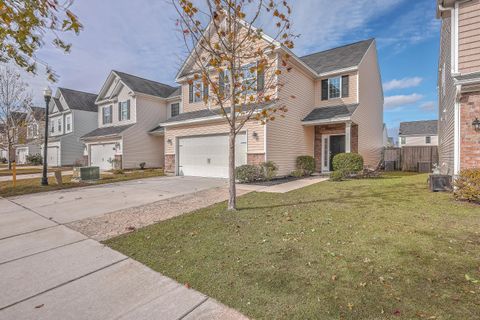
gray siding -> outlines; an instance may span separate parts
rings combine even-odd
[[[147,167],[164,167],[164,137],[151,136],[148,132],[160,123],[166,120],[167,114],[166,103],[154,98],[148,98],[144,96],[138,95],[133,100],[135,105],[132,109],[136,109],[136,124],[127,130],[122,134],[123,138],[123,168],[127,169],[140,167],[138,163],[145,162]]]
[[[439,93],[439,138],[439,164],[444,174],[453,174],[454,170],[454,120],[455,106],[455,90],[454,81],[451,72],[451,18],[447,17],[442,20],[440,49],[439,68],[438,81]]]
[[[72,110],[73,117],[72,121],[73,125],[73,132],[62,137],[61,140],[61,166],[72,165],[83,160],[84,144],[80,139],[85,134],[92,131],[97,128],[97,113],[77,110]]]

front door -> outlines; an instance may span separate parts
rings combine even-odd
[[[333,171],[333,157],[338,154],[341,153],[345,153],[345,135],[333,135],[335,136],[330,136],[330,141],[329,146],[330,144],[329,156],[330,154],[329,165],[330,171]]]

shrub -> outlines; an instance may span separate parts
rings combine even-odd
[[[124,170],[122,169],[116,169],[112,170],[112,173],[116,175],[119,175],[124,174]]]
[[[250,165],[243,165],[236,168],[235,173],[236,179],[240,181],[242,183],[246,183],[253,182],[260,179],[262,176],[260,169],[258,166]]]
[[[291,176],[298,178],[304,177],[305,175],[303,170],[295,169],[297,170],[295,170],[291,172]]]
[[[32,155],[27,155],[26,158],[27,163],[33,165],[39,165],[43,164],[43,159],[41,155],[39,154],[36,154]]]
[[[458,177],[455,181],[455,188],[454,195],[455,199],[460,200],[472,202],[480,204],[480,169],[466,169],[461,171]]]
[[[330,181],[333,181],[338,182],[343,180],[346,176],[346,172],[342,170],[335,170],[337,171],[333,171],[330,175]]]
[[[146,165],[146,162],[141,162],[139,165],[141,170],[144,170]]]
[[[277,174],[278,170],[278,166],[272,161],[268,161],[261,164],[260,165],[260,169],[262,178],[266,181],[269,181],[273,179]]]
[[[296,160],[296,170],[294,171],[298,171],[297,174],[302,173],[301,177],[302,176],[308,176],[315,172],[315,160],[313,157],[309,156],[298,156]]]
[[[357,173],[363,170],[363,157],[356,153],[341,153],[334,156],[333,161],[333,171],[342,171],[345,176],[353,173]]]

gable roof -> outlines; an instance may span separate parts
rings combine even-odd
[[[362,59],[371,45],[376,40],[372,39],[365,40],[320,52],[315,53],[301,57],[300,60],[302,61],[319,74],[325,73],[357,66],[359,65]]]
[[[41,107],[37,107],[33,106],[31,108],[30,106],[32,116],[33,116],[35,120],[45,120],[45,108]]]
[[[403,136],[414,135],[438,135],[438,120],[428,120],[426,121],[422,121],[402,122],[400,124],[399,135]]]
[[[89,93],[71,89],[63,88],[58,88],[65,101],[70,109],[77,110],[92,112],[97,112],[98,109],[95,103],[97,96],[96,94]],[[62,109],[63,111],[63,106]]]
[[[127,86],[132,90],[136,92],[159,97],[164,98],[168,98],[172,94],[179,88],[168,85],[156,81],[150,80],[133,75],[118,71],[114,70],[113,71],[123,82]]]
[[[333,119],[338,118],[349,117],[353,114],[359,105],[360,104],[351,104],[347,105],[341,105],[325,107],[320,107],[315,109],[302,120],[304,122],[320,120]]]
[[[174,91],[170,94],[168,98],[179,97],[181,94],[181,86],[178,87],[174,90],[176,91]]]
[[[98,128],[88,133],[81,137],[81,139],[92,138],[108,136],[114,136],[118,135],[129,128],[133,126],[135,124],[127,124],[129,125],[117,126],[113,126]]]
[[[64,109],[61,103],[59,98],[52,97],[54,98],[52,98],[53,102],[53,103],[57,108],[59,112],[63,112],[64,110]]]

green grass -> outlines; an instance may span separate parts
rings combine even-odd
[[[427,175],[389,174],[380,179],[339,182],[325,182],[285,194],[252,193],[239,198],[239,211],[234,213],[226,212],[224,203],[166,221],[108,241],[107,245],[182,283],[187,283],[194,288],[253,318],[264,319],[480,319],[480,284],[465,280],[465,274],[480,280],[480,206],[453,201],[449,193],[430,193],[426,188]]]
[[[165,175],[162,169],[147,169],[142,171],[142,170],[127,171],[122,174],[103,174],[101,180],[91,183],[87,183],[83,182],[79,183],[71,181],[72,176],[63,176],[63,185],[57,185],[54,177],[49,177],[49,186],[40,186],[41,178],[29,179],[25,179],[17,180],[16,188],[13,188],[13,183],[9,181],[0,182],[0,197],[8,197],[34,193],[44,192],[70,188],[81,187],[99,184],[112,183],[131,180],[153,177],[161,176]]]
[[[16,174],[18,175],[31,174],[41,173],[42,171],[42,169],[36,168],[24,168],[26,169],[21,168],[17,168],[16,170]],[[0,177],[3,176],[11,176],[12,174],[12,170],[1,170],[0,173]]]

